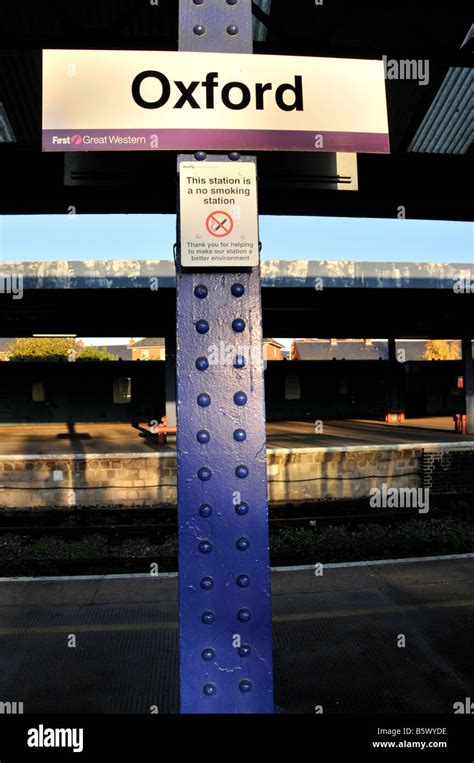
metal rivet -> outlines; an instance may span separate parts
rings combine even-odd
[[[209,647],[204,649],[201,654],[203,660],[208,661],[212,661],[215,657],[215,650]],[[242,655],[240,656],[244,656],[246,655]]]
[[[206,611],[202,613],[201,618],[202,623],[208,625],[212,624],[214,622],[215,616],[213,612],[209,611]]]
[[[248,587],[250,583],[250,579],[248,575],[246,574],[242,574],[238,576],[236,581],[238,586],[244,588],[244,587]]]
[[[249,510],[249,505],[245,502],[240,502],[242,503],[235,505],[235,510],[238,515],[242,516],[247,514]]]
[[[206,430],[199,430],[196,435],[196,439],[202,444],[207,444],[210,440],[210,433]]]
[[[211,401],[210,395],[206,393],[202,393],[198,395],[197,400],[198,405],[202,407],[207,407],[210,405]]]
[[[246,440],[247,435],[244,429],[239,428],[234,431],[233,435],[234,439],[238,442],[242,442]]]
[[[198,333],[203,334],[207,333],[209,329],[209,325],[207,321],[203,320],[198,320],[195,325],[196,329]]]
[[[212,589],[214,582],[212,577],[207,576],[207,577],[202,578],[200,585],[202,589],[207,591],[208,590]]]
[[[233,6],[237,4],[238,0],[226,0],[227,4],[231,6]]]
[[[250,620],[251,616],[250,610],[246,608],[241,608],[243,609],[240,609],[237,615],[238,618],[240,622],[247,622]]]
[[[238,34],[239,33],[239,29],[237,25],[232,24],[227,27],[227,33],[232,36],[234,36]]]
[[[204,26],[200,24],[198,24],[193,27],[193,31],[195,35],[202,36],[205,32],[206,30]]]
[[[208,290],[206,286],[202,284],[200,284],[195,287],[194,292],[195,296],[200,299],[202,299],[206,298],[208,294]]]
[[[204,4],[204,0],[193,0],[193,3],[196,5],[200,5]]]
[[[202,467],[198,470],[197,474],[198,478],[202,481],[208,481],[211,479],[212,473],[209,467]]]
[[[202,504],[199,508],[199,512],[200,516],[204,518],[208,518],[212,513],[212,506],[209,504]]]
[[[251,651],[251,650],[250,646],[246,644],[242,644],[238,649],[238,655],[242,657],[246,657],[250,655]]]
[[[239,333],[240,333],[244,331],[246,327],[245,321],[243,319],[237,318],[232,321],[232,328],[234,332]]]
[[[246,679],[244,679],[239,683],[239,687],[240,691],[245,693],[250,691],[252,687],[252,685],[250,681]]]
[[[234,368],[239,369],[244,368],[245,366],[245,357],[242,355],[237,355],[234,357],[233,364]]]
[[[206,554],[210,553],[212,551],[213,547],[209,540],[204,540],[199,543],[199,544],[198,548],[201,553]]]
[[[241,551],[245,551],[248,550],[250,544],[248,538],[244,537],[242,537],[237,540],[236,545],[237,549]]]
[[[240,153],[236,152],[230,152],[228,155],[229,160],[234,161],[238,161],[240,158]]]
[[[209,367],[209,362],[207,358],[203,356],[202,356],[198,358],[197,359],[195,363],[197,369],[201,371],[206,371]]]
[[[245,465],[241,464],[236,467],[235,472],[236,477],[243,479],[247,477],[249,473],[248,469]]]
[[[203,692],[206,696],[210,697],[215,695],[217,690],[216,691],[216,686],[213,684],[205,684],[203,688]]]
[[[234,394],[234,403],[239,406],[244,406],[247,402],[247,397],[246,393],[242,391],[239,391]]]
[[[243,284],[239,283],[236,283],[232,285],[231,290],[232,295],[237,298],[241,297],[245,292],[245,288]]]
[[[203,151],[197,151],[196,153],[195,151],[194,158],[198,161],[204,161],[207,157],[207,153]]]

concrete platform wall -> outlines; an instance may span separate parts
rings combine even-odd
[[[0,507],[26,509],[34,507],[73,507],[174,505],[176,501],[176,455],[171,453],[37,456],[3,456],[0,461]],[[315,501],[367,497],[372,487],[423,487],[423,454],[433,453],[438,456],[459,450],[474,453],[474,443],[442,443],[434,445],[358,446],[343,448],[328,448],[268,449],[267,464],[269,499],[272,503],[283,501]],[[453,493],[458,490],[454,481]]]
[[[421,466],[422,448],[399,446],[376,447],[372,446],[355,446],[346,448],[335,448],[319,449],[307,448],[290,451],[283,449],[270,450],[267,454],[267,464],[269,495],[270,501],[312,501],[362,498],[368,496],[372,487],[379,486],[383,483],[395,487],[421,487]]]
[[[176,503],[176,457],[174,453],[161,453],[139,454],[129,454],[25,456],[3,456],[0,461],[0,507],[20,508],[45,507],[134,506],[144,506]]]

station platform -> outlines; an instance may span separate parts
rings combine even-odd
[[[408,421],[402,424],[363,420],[325,421],[321,432],[315,430],[315,422],[287,421],[267,423],[267,471],[269,499],[271,503],[315,502],[319,501],[367,498],[371,490],[383,483],[398,488],[419,488],[424,486],[429,472],[443,468],[442,491],[457,494],[474,490],[473,474],[474,436],[454,434],[452,419],[446,417]],[[174,435],[162,447],[146,425],[84,423],[75,425],[0,425],[0,508],[25,509],[35,507],[176,506],[176,444]],[[221,473],[219,479],[229,479],[231,475]],[[260,451],[260,444],[255,442],[256,452]]]
[[[0,424],[0,455],[20,455],[131,453],[169,452],[175,450],[175,438],[171,435],[167,444],[163,446],[158,445],[157,437],[149,432],[145,423],[138,429],[128,424],[78,423],[73,425],[61,424]],[[311,421],[283,421],[267,423],[267,448],[317,448],[389,444],[432,443],[474,441],[474,435],[460,435],[454,433],[454,423],[451,417],[434,417],[419,419],[410,419],[401,424],[388,424],[382,421],[366,420],[331,420],[323,422],[323,431],[315,434],[315,423]]]
[[[286,713],[314,713],[317,705],[326,713],[453,713],[453,704],[474,696],[474,664],[472,648],[474,613],[474,554],[457,558],[326,566],[322,576],[315,576],[313,568],[272,572],[274,648],[275,703]],[[154,704],[161,713],[177,712],[179,701],[177,576],[158,577],[142,576],[108,578],[15,580],[0,580],[0,700],[24,702],[24,713],[147,713]],[[68,636],[76,635],[76,648],[68,648]]]

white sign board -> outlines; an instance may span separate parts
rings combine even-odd
[[[263,150],[389,153],[389,142],[383,61],[242,54],[159,51],[87,50],[44,50],[43,55],[43,151],[218,150]]]
[[[252,267],[258,265],[259,259],[256,170],[254,162],[215,162],[183,161],[180,165],[180,222],[181,266],[195,268]]]

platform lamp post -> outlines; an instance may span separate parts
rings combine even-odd
[[[474,364],[472,350],[472,337],[468,334],[463,337],[461,342],[464,380],[463,386],[464,390],[465,411],[466,417],[466,434],[474,434]]]
[[[177,452],[179,552],[180,683],[181,713],[273,713],[272,643],[263,367],[255,358],[261,357],[261,303],[259,266],[203,270],[182,265],[180,233],[184,214],[178,203],[177,228]],[[252,53],[251,0],[179,0],[179,47],[180,51]],[[255,162],[255,158],[230,151],[225,156],[208,155],[200,145],[192,155],[178,155],[178,177],[185,161],[242,163]],[[209,347],[246,347],[246,353],[234,353],[231,363],[210,363]]]

